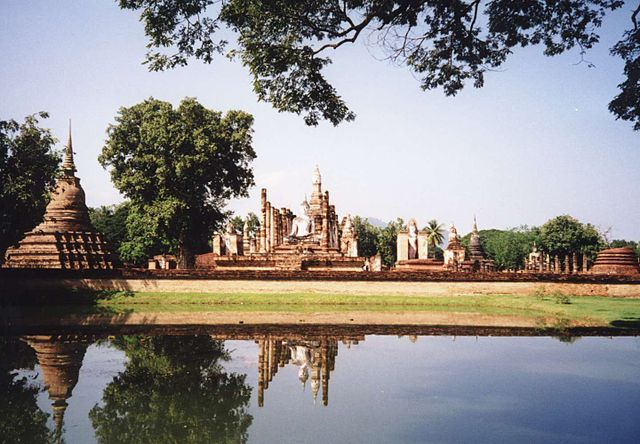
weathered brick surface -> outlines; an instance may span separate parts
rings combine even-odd
[[[555,282],[605,284],[640,284],[640,276],[581,274],[523,273],[476,273],[391,271],[375,272],[347,271],[297,271],[275,270],[232,270],[208,269],[174,270],[123,269],[115,270],[60,270],[38,269],[0,269],[0,285],[6,282],[33,278],[54,280],[63,279],[99,278],[108,279],[166,279],[195,280],[201,279],[212,280],[315,281],[368,281],[417,282],[435,281],[440,282]]]

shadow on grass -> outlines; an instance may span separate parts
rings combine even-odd
[[[640,330],[640,318],[634,317],[626,317],[626,318],[615,320],[610,323],[610,325],[617,328],[628,329]]]

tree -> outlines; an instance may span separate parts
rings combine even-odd
[[[122,258],[145,258],[160,252],[173,252],[177,254],[180,268],[192,265],[195,253],[206,248],[209,237],[227,216],[223,208],[228,198],[247,196],[247,189],[255,183],[250,163],[256,156],[251,144],[253,116],[241,111],[230,111],[225,114],[207,109],[192,98],[185,98],[175,110],[170,103],[151,98],[129,108],[120,108],[115,124],[109,125],[107,141],[98,159],[104,168],[110,168],[111,178],[116,188],[130,200],[130,210],[127,219],[128,240],[121,245]]]
[[[209,63],[219,54],[240,59],[253,76],[253,87],[260,101],[270,102],[277,110],[303,114],[306,124],[316,125],[321,118],[336,125],[343,121],[353,120],[355,116],[323,74],[323,69],[331,63],[330,54],[368,35],[369,47],[375,48],[386,59],[409,68],[419,80],[422,90],[442,88],[446,95],[454,95],[470,81],[477,88],[484,86],[485,74],[500,67],[517,46],[542,45],[546,56],[554,56],[577,47],[584,62],[584,53],[599,41],[598,29],[607,13],[624,5],[622,0],[529,1],[493,0],[481,8],[481,0],[431,0],[401,1],[397,0],[297,1],[226,0],[221,2],[206,0],[119,0],[120,8],[139,11],[149,40],[146,62],[150,70],[157,71],[185,65],[193,58]],[[630,28],[610,52],[625,61],[625,80],[619,85],[620,93],[608,107],[616,117],[635,122],[635,129],[640,130],[640,30],[638,25],[639,5],[632,13]],[[215,35],[222,26],[237,33],[237,45],[233,48],[225,38]]]
[[[16,336],[0,336],[0,385],[0,429],[2,433],[0,442],[13,443],[55,443],[55,436],[47,427],[47,421],[48,415],[39,408],[37,402],[40,388],[24,375],[18,375],[16,370],[21,369],[33,370],[37,362],[34,350]]]
[[[102,403],[93,407],[89,413],[98,442],[197,443],[231,443],[246,442],[253,417],[247,412],[252,389],[245,384],[246,376],[226,372],[221,363],[230,359],[222,341],[216,341],[206,335],[196,336],[162,336],[148,337],[128,336],[116,338],[114,345],[127,353],[128,361],[125,368],[104,390]]]
[[[397,260],[397,237],[398,231],[404,229],[404,222],[402,218],[397,218],[396,221],[389,222],[384,228],[380,229],[377,242],[377,250],[381,255],[383,264],[390,267],[394,265]]]
[[[14,120],[0,121],[0,264],[2,262],[6,248],[18,242],[26,231],[31,229],[41,222],[46,206],[49,201],[49,192],[53,189],[60,160],[60,154],[53,149],[56,142],[49,129],[39,128],[39,118],[45,119],[49,115],[45,111],[25,117],[23,124]]]
[[[562,256],[574,253],[587,253],[592,260],[594,260],[598,251],[602,249],[604,245],[604,240],[596,228],[589,224],[582,224],[576,219],[568,215],[561,215],[547,221],[540,229],[540,242],[542,250],[549,254]]]
[[[358,239],[358,256],[369,257],[374,256],[378,251],[377,245],[380,232],[380,229],[374,226],[365,218],[356,215],[352,220],[353,226]]]
[[[427,239],[429,248],[429,255],[435,258],[436,252],[436,248],[442,244],[444,240],[444,229],[443,224],[438,223],[436,219],[431,219],[433,220],[428,221],[427,226],[422,229],[428,233]]]
[[[260,224],[258,216],[254,212],[249,212],[245,218],[240,217],[242,216],[237,215],[230,219],[236,231],[241,233],[244,231],[244,227],[245,223],[248,223],[248,229],[249,233],[255,234],[259,228]]]
[[[523,267],[528,254],[530,253],[533,243],[537,241],[538,237],[537,228],[530,229],[527,227],[520,227],[507,230],[502,230],[492,229],[479,231],[480,240],[482,244],[487,258],[493,260],[497,270],[515,270]],[[468,249],[471,234],[469,233],[461,239],[461,243]]]
[[[97,208],[89,208],[89,214],[92,225],[103,235],[110,248],[115,252],[119,252],[122,245],[127,239],[127,220],[130,210],[131,205],[128,200],[119,204],[106,206],[102,206]]]

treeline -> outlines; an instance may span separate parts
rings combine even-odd
[[[640,255],[640,243],[621,239],[609,241],[591,224],[581,222],[575,218],[567,215],[563,215],[551,219],[539,227],[523,226],[506,230],[494,229],[479,230],[479,235],[487,258],[492,259],[498,270],[516,270],[524,267],[528,255],[534,246],[548,254],[561,256],[574,253],[586,253],[592,262],[602,248],[630,246]],[[138,214],[131,211],[131,204],[126,201],[120,204],[90,209],[90,216],[95,228],[102,232],[107,240],[119,254],[123,261],[143,266],[149,256],[172,251],[165,248],[162,242],[149,239],[141,245],[135,236]],[[404,219],[398,218],[382,226],[373,225],[366,217],[354,216],[353,222],[358,238],[359,256],[369,257],[380,253],[384,265],[391,266],[396,263],[396,243],[398,231],[405,229],[406,225]],[[430,257],[442,260],[442,252],[446,245],[445,233],[449,230],[433,219],[422,229],[430,234]],[[259,218],[253,213],[249,213],[245,218],[238,215],[229,218],[237,232],[242,232],[246,220],[250,233],[256,233],[259,228]],[[471,232],[459,239],[468,250]]]

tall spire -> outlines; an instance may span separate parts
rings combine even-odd
[[[74,176],[74,173],[77,171],[74,163],[73,154],[72,140],[71,129],[71,119],[69,119],[69,125],[68,140],[67,145],[65,148],[65,154],[62,169],[65,174],[69,176]]]
[[[473,232],[476,233],[478,232],[476,217],[474,214],[474,221],[473,228]]]
[[[316,164],[313,174],[313,184],[321,184],[321,176],[319,168],[320,167]]]

